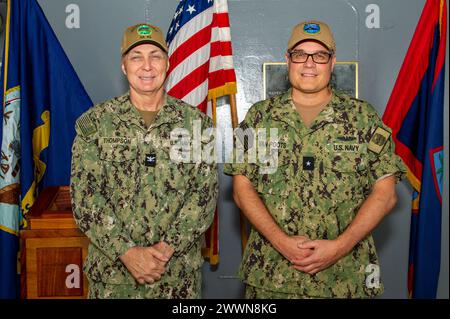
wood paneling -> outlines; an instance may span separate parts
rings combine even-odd
[[[70,204],[70,196],[68,187],[50,187],[43,191],[27,217],[28,227],[21,232],[21,283],[22,289],[21,294],[22,298],[45,299],[52,298],[86,298],[88,285],[82,270],[83,262],[86,258],[89,241],[77,228],[72,215]]]

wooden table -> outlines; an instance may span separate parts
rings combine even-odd
[[[69,187],[65,186],[45,188],[26,217],[28,224],[26,228],[20,232],[21,242],[21,297],[35,299],[60,299],[64,298],[73,299],[86,298],[88,285],[82,270],[83,261],[86,257],[89,241],[87,237],[79,231],[73,218],[71,207]]]

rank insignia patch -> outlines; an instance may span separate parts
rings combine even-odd
[[[304,156],[303,159],[303,170],[306,171],[313,171],[314,169],[314,161],[315,163],[314,157],[310,156]]]
[[[155,167],[156,165],[156,154],[146,154],[145,159],[145,166],[150,167]]]

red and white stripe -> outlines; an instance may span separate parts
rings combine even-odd
[[[192,19],[179,30],[169,46],[169,55],[170,67],[166,84],[166,90],[168,94],[200,108],[204,112],[206,111],[208,96],[208,92],[229,83],[234,83],[235,88],[236,78],[233,65],[231,41],[227,2],[226,0],[214,0],[214,5]]]

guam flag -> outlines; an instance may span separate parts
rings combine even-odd
[[[408,179],[413,187],[408,280],[408,289],[411,298],[436,298],[440,267],[441,242],[441,221],[444,153],[443,144],[443,110],[447,21],[446,0],[427,0],[384,114],[383,121],[392,128],[397,153],[404,161],[408,168]]]
[[[70,177],[71,145],[75,135],[74,124],[77,118],[93,104],[83,87],[36,0],[8,0],[5,33],[5,43],[0,83],[3,90],[1,97],[2,106],[0,135],[1,145],[0,196],[0,298],[16,298],[19,294],[17,275],[18,234],[24,223],[23,215],[28,212],[43,187],[54,185],[68,185]]]

